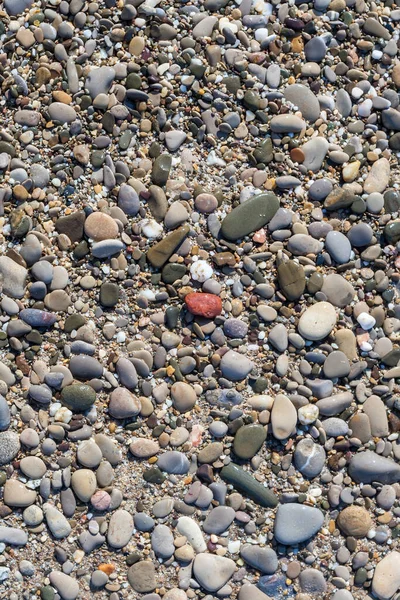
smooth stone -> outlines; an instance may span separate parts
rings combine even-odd
[[[174,408],[181,413],[185,413],[191,410],[195,406],[197,399],[197,395],[194,389],[190,384],[183,382],[177,382],[172,385],[171,390],[171,396],[173,403]]]
[[[130,391],[122,387],[118,387],[113,390],[110,397],[108,408],[109,413],[113,418],[120,419],[130,418],[139,414],[141,407],[140,400],[133,395]]]
[[[188,459],[186,455],[180,452],[176,451],[167,451],[159,457],[157,465],[161,470],[168,473],[179,474],[185,474],[188,472],[190,464]]]
[[[252,567],[264,574],[268,574],[270,575],[276,572],[278,568],[278,560],[276,552],[272,548],[262,547],[252,544],[243,544],[240,550],[240,555],[243,560]]]
[[[114,512],[111,516],[107,532],[107,543],[113,548],[119,549],[124,547],[130,542],[134,527],[134,523],[132,515],[126,510],[121,509]]]
[[[379,455],[372,451],[366,450],[355,454],[350,461],[348,471],[352,479],[358,483],[366,483],[379,482],[385,484],[391,484],[400,481],[400,466],[391,459]]]
[[[115,220],[107,214],[102,212],[94,212],[88,216],[85,222],[84,227],[85,234],[90,238],[97,242],[98,241],[115,238],[118,236],[118,226]]]
[[[157,586],[156,577],[156,573],[154,565],[151,561],[147,560],[137,562],[130,567],[127,575],[129,583],[134,590],[139,593],[146,593],[154,591]]]
[[[351,392],[340,392],[342,393],[335,394],[329,397],[318,400],[316,404],[318,408],[321,415],[326,416],[333,416],[342,412],[351,405],[353,400],[353,396]]]
[[[308,594],[316,594],[314,595],[322,594],[325,592],[327,585],[323,573],[316,569],[308,568],[300,573],[299,578],[300,587],[302,591]]]
[[[285,89],[284,94],[285,99],[297,107],[301,112],[304,119],[313,123],[319,118],[320,112],[320,106],[317,98],[311,90],[307,86],[299,84],[292,84]]]
[[[235,570],[236,566],[234,561],[228,558],[213,554],[201,553],[196,556],[193,565],[193,574],[200,586],[209,592],[216,592],[226,584],[232,576]]]
[[[400,552],[395,551],[391,551],[382,558],[376,565],[372,581],[372,593],[380,600],[390,600],[397,592],[400,586],[400,572],[398,568],[400,557]]]
[[[118,240],[113,240],[107,239],[94,243],[91,249],[93,257],[102,259],[110,257],[122,251],[125,247],[122,241]]]
[[[136,388],[138,384],[138,377],[136,369],[132,362],[128,359],[124,357],[120,357],[116,364],[116,368],[119,379],[121,385],[131,390]]]
[[[59,571],[52,571],[49,575],[50,582],[53,587],[55,587],[60,596],[64,600],[75,600],[79,593],[79,585],[77,581],[72,577],[66,574]]]
[[[10,409],[7,402],[5,398],[0,394],[0,431],[4,431],[8,429],[10,425],[11,421],[11,416]]]
[[[307,142],[301,147],[304,157],[303,165],[308,171],[312,171],[314,173],[320,170],[325,159],[325,157],[328,151],[329,145],[328,141],[322,137],[317,137],[312,139]]]
[[[28,273],[27,269],[20,265],[10,258],[6,256],[0,256],[0,277],[2,285],[2,293],[14,298],[20,298],[24,297],[26,280]]]
[[[364,182],[364,192],[368,194],[377,192],[381,193],[385,191],[389,184],[390,176],[390,165],[389,161],[385,158],[381,158],[374,162],[370,171],[367,176],[366,180]]]
[[[306,43],[304,48],[305,56],[307,61],[315,62],[319,63],[324,59],[327,51],[327,48],[324,39],[321,37],[314,37]]]
[[[139,197],[137,193],[134,188],[126,184],[122,184],[119,191],[118,196],[118,206],[126,215],[131,216],[136,216],[140,208],[140,204]],[[115,237],[114,235],[109,237]]]
[[[349,428],[348,424],[344,420],[334,417],[332,417],[322,421],[322,427],[326,433],[328,437],[333,437],[344,436],[348,434]]]
[[[305,275],[304,268],[297,262],[290,260],[279,264],[277,270],[279,286],[282,292],[289,301],[295,301],[299,299],[305,290]]]
[[[151,545],[154,552],[156,556],[163,559],[167,559],[171,557],[174,553],[175,548],[173,535],[169,527],[162,524],[158,524],[154,529],[151,535]]]
[[[270,124],[271,130],[275,133],[300,133],[306,126],[305,121],[294,115],[288,114],[283,114],[272,117]]]
[[[152,182],[156,185],[163,187],[167,183],[172,164],[172,157],[167,154],[162,154],[155,159],[152,170]]]
[[[273,193],[268,192],[253,196],[232,210],[224,219],[221,225],[221,236],[228,240],[234,241],[262,228],[270,221],[277,211],[279,207],[279,200]]]
[[[147,259],[153,267],[160,268],[165,264],[172,255],[185,239],[189,232],[189,226],[183,225],[165,236],[162,240],[153,245],[147,252]]]
[[[168,150],[172,152],[176,152],[185,141],[187,137],[186,133],[182,131],[176,130],[172,130],[165,133],[165,142]]]
[[[334,211],[340,209],[349,208],[354,202],[356,198],[355,194],[349,189],[344,188],[340,187],[336,187],[329,194],[326,198],[324,202],[324,207],[330,211]]]
[[[157,441],[144,438],[139,438],[131,442],[129,449],[131,453],[138,458],[148,458],[156,455],[159,451],[159,445]]]
[[[194,520],[187,516],[183,516],[178,519],[177,525],[177,529],[179,533],[187,538],[187,542],[192,546],[196,553],[206,552],[207,546],[200,528],[198,524]]]
[[[71,528],[70,524],[63,514],[55,507],[51,504],[45,503],[43,506],[43,511],[45,516],[46,522],[53,536],[57,539],[61,539],[67,537],[71,532]]]
[[[334,351],[329,354],[324,363],[323,368],[324,375],[326,378],[333,379],[342,377],[346,377],[350,372],[350,365],[349,361],[347,357],[343,352],[339,351]]]
[[[114,68],[107,66],[103,66],[105,67],[93,68],[91,69],[86,79],[85,86],[89,93],[92,99],[96,98],[100,94],[107,94],[110,89],[116,74]]]
[[[283,440],[289,437],[294,430],[297,422],[297,411],[293,404],[285,394],[278,394],[275,398],[271,413],[271,424],[274,437],[279,440]]]
[[[293,503],[285,504],[279,506],[276,514],[274,526],[274,535],[278,543],[285,545],[297,545],[308,540],[316,534],[322,527],[324,520],[324,515],[319,509],[304,505]]]
[[[71,479],[71,485],[74,492],[77,497],[83,502],[89,502],[90,498],[94,493],[96,489],[97,484],[95,474],[91,470],[87,469],[79,469],[72,474]]]
[[[333,273],[325,276],[321,290],[331,304],[340,308],[347,306],[354,299],[355,291],[351,283],[338,274]]]
[[[2,543],[13,546],[23,546],[27,544],[28,540],[28,534],[23,530],[18,528],[6,526],[0,526],[0,543]]]
[[[18,480],[14,479],[8,479],[5,484],[3,490],[3,499],[4,503],[8,506],[15,507],[26,507],[31,505],[35,503],[36,499],[36,492],[26,487],[23,483]]]
[[[326,453],[324,449],[321,445],[314,443],[312,439],[307,438],[301,440],[296,446],[294,457],[294,462],[297,469],[305,476],[311,479],[320,474],[324,466],[326,457]]]
[[[74,108],[63,103],[59,102],[52,102],[48,108],[49,115],[52,120],[57,121],[63,124],[68,124],[73,122],[77,118],[77,114]]]
[[[61,400],[62,404],[74,412],[78,413],[89,409],[94,403],[96,399],[96,394],[93,388],[87,385],[81,384],[72,384],[63,388],[61,392]]]
[[[336,323],[336,312],[333,306],[327,302],[319,302],[306,309],[304,313],[301,316],[298,325],[299,333],[305,338],[314,341],[323,340],[332,330]]]
[[[263,426],[256,424],[249,424],[239,428],[235,435],[233,447],[235,454],[240,458],[245,460],[251,458],[257,454],[266,439],[267,435],[265,428]]]
[[[206,518],[203,524],[203,529],[206,533],[211,534],[221,534],[229,528],[235,517],[235,511],[231,507],[227,506],[219,506],[212,509]]]
[[[83,354],[74,356],[70,359],[69,368],[74,378],[78,379],[85,380],[85,381],[97,378],[101,378],[103,373],[103,366],[93,357]]]
[[[28,309],[23,309],[20,313],[20,318],[29,325],[33,327],[42,327],[46,328],[50,327],[55,323],[57,319],[57,315],[53,313],[47,311],[36,309],[30,308]]]
[[[253,368],[254,366],[253,362],[244,355],[232,350],[230,350],[223,355],[220,365],[223,376],[230,381],[241,381],[246,378]]]
[[[288,243],[288,250],[293,254],[297,256],[303,256],[309,254],[318,254],[322,250],[322,246],[321,242],[306,234],[295,234],[289,238]]]
[[[4,0],[4,7],[9,16],[17,16],[24,12],[28,8],[30,8],[34,0]]]
[[[278,503],[278,499],[272,491],[259,482],[249,473],[237,465],[232,462],[223,467],[220,474],[222,479],[233,486],[237,490],[241,492],[253,500],[258,505],[265,507],[274,508]]]
[[[45,463],[39,457],[31,456],[25,456],[20,462],[20,468],[22,472],[26,476],[31,479],[39,479],[43,477],[46,472],[47,468]]]
[[[348,262],[350,258],[352,250],[351,244],[347,237],[340,232],[336,231],[329,231],[325,239],[325,246],[328,252],[337,264],[344,264]]]
[[[388,417],[385,405],[381,399],[378,396],[372,395],[362,405],[363,410],[367,415],[370,421],[371,427],[371,436],[383,438],[389,435]]]
[[[359,247],[368,246],[371,242],[374,234],[372,228],[366,223],[360,223],[353,226],[348,233],[347,236],[350,242],[353,247]]]

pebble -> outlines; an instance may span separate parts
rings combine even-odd
[[[298,326],[299,333],[307,339],[315,341],[323,339],[332,331],[336,323],[336,312],[332,305],[327,302],[318,302],[307,309],[300,318]]]
[[[216,592],[222,588],[229,580],[235,571],[236,566],[233,560],[222,556],[201,553],[196,556],[193,565],[193,573],[199,585],[208,592]]]
[[[299,544],[308,540],[316,534],[321,529],[324,519],[323,513],[318,509],[305,505],[295,504],[288,504],[280,505],[277,511],[274,526],[274,536],[280,544],[289,545],[293,546]]]

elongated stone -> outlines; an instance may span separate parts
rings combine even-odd
[[[372,451],[364,451],[354,455],[350,462],[348,471],[353,480],[359,483],[370,483],[374,481],[386,484],[391,484],[400,481],[400,465],[394,462],[392,459],[381,456]]]
[[[305,277],[304,268],[300,264],[293,261],[288,261],[280,264],[277,270],[279,286],[282,292],[289,301],[294,301],[299,299],[303,293],[305,288]]]
[[[275,194],[268,192],[268,193],[256,195],[241,204],[232,210],[225,218],[222,223],[221,228],[222,237],[228,240],[234,241],[242,237],[260,229],[270,221],[277,211],[279,207],[279,201]]]
[[[278,499],[272,491],[261,484],[251,475],[238,466],[233,463],[230,463],[221,470],[221,477],[227,482],[233,485],[234,488],[240,491],[249,497],[258,505],[271,508],[275,507],[278,503]]]
[[[165,264],[189,233],[189,225],[183,225],[166,236],[159,242],[150,248],[147,253],[147,259],[153,267],[160,268]]]

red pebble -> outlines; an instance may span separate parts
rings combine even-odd
[[[222,313],[222,301],[218,296],[207,293],[193,292],[186,295],[185,302],[190,313],[207,318],[213,318]]]

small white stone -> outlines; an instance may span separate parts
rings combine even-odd
[[[213,269],[212,269],[211,265],[204,260],[198,260],[191,265],[190,270],[191,275],[193,280],[201,282],[204,282],[212,277],[213,273]]]
[[[319,415],[319,410],[317,406],[312,404],[306,404],[308,405],[301,406],[298,410],[298,419],[301,424],[306,425],[311,424],[315,422]]]
[[[376,322],[375,318],[371,315],[365,312],[363,312],[358,315],[357,320],[360,326],[366,331],[370,330],[371,329],[375,326]]]
[[[161,235],[163,231],[163,227],[153,219],[144,219],[141,223],[141,232],[149,239],[153,239],[157,238]]]
[[[72,411],[71,411],[65,407],[61,407],[56,413],[54,416],[55,420],[56,421],[65,423],[69,423],[71,421],[72,417]]]
[[[372,100],[368,99],[367,99],[362,102],[362,103],[358,105],[358,115],[361,117],[369,117],[371,113],[372,105]]]
[[[126,336],[125,332],[121,331],[117,333],[116,339],[117,343],[124,343],[126,340]]]
[[[228,543],[228,551],[232,554],[236,554],[238,553],[240,549],[241,543],[239,540],[235,540]]]

